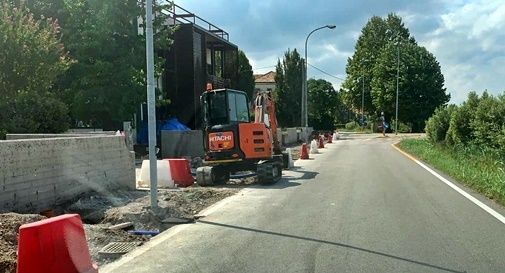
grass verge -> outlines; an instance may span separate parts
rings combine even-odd
[[[433,144],[425,139],[404,139],[397,145],[402,149],[419,159],[424,161],[441,171],[451,176],[460,182],[470,187],[505,206],[505,167],[504,160],[492,150],[487,150],[474,147],[458,147],[452,148],[442,145]]]

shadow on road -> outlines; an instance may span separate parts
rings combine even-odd
[[[311,171],[306,171],[300,170],[302,169],[298,167],[291,170],[291,171],[295,172],[300,173],[303,175],[299,177],[295,177],[287,175],[283,175],[283,179],[285,179],[289,181],[304,180],[308,180],[313,179],[320,173]]]
[[[260,184],[255,181],[246,183],[230,183],[214,185],[209,187],[218,188],[244,188],[267,189],[282,189],[302,185],[298,182],[292,182],[294,181],[309,180],[314,178],[320,173],[309,171],[304,171],[300,167],[296,167],[289,170],[291,171],[303,174],[299,177],[294,177],[289,175],[283,174],[282,179],[276,183],[272,184]]]
[[[255,232],[277,236],[279,236],[301,240],[309,241],[341,247],[385,257],[415,264],[432,268],[448,272],[460,273],[464,273],[467,271],[459,271],[454,269],[446,268],[441,266],[433,265],[428,263],[394,255],[368,249],[347,244],[306,237],[275,232],[257,229],[239,226],[231,225],[208,221],[202,220],[198,220],[197,222],[210,225],[241,230],[246,231]]]

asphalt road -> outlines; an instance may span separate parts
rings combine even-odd
[[[100,272],[403,272],[505,272],[505,225],[391,147],[395,139],[366,135],[342,140],[330,146],[312,160],[297,163],[298,169],[283,172],[285,178],[276,185],[247,188],[209,211],[208,215],[195,224],[181,226],[162,235],[149,245],[110,265]],[[504,214],[504,209],[491,204],[499,213]]]

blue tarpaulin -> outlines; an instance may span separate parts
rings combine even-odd
[[[156,135],[158,139],[160,138],[161,130],[170,131],[188,131],[191,129],[190,128],[183,124],[176,118],[172,118],[161,122],[157,122],[156,127]],[[137,139],[138,144],[148,144],[148,126],[147,122],[143,122],[140,127],[138,132]]]
[[[177,118],[172,118],[167,120],[166,120],[161,127],[161,130],[174,131],[189,131],[190,129],[185,125],[180,122],[179,122]]]

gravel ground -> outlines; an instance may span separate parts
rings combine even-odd
[[[140,230],[163,231],[179,223],[173,221],[193,222],[195,214],[214,203],[236,193],[240,189],[223,186],[208,188],[194,187],[171,190],[159,190],[158,199],[159,210],[154,213],[150,210],[150,200],[148,191],[119,191],[106,195],[95,193],[86,194],[69,203],[54,210],[56,214],[65,213],[79,213],[83,222],[92,260],[101,266],[118,258],[104,256],[98,253],[103,247],[111,242],[136,242],[140,245],[149,240],[151,236],[130,235],[127,230],[113,230],[107,229],[113,225],[126,222],[133,222],[131,229]],[[0,273],[12,273],[16,271],[17,233],[20,225],[44,219],[46,217],[35,214],[26,214],[6,213],[0,215]]]
[[[41,220],[46,217],[40,215],[34,214],[26,214],[6,213],[4,214],[0,214],[0,272],[16,272],[17,253],[16,255],[17,245],[17,240],[18,230],[21,225]]]
[[[84,196],[69,207],[68,212],[80,213],[85,223],[85,230],[92,259],[99,265],[114,261],[114,257],[106,257],[98,253],[104,246],[111,242],[136,242],[140,245],[149,240],[150,236],[130,235],[127,230],[108,230],[110,226],[126,222],[132,222],[135,230],[163,231],[175,225],[174,220],[192,222],[195,214],[214,203],[236,193],[239,189],[189,187],[184,189],[168,190],[160,190],[158,194],[158,203],[159,209],[154,213],[150,208],[150,198],[147,191],[122,192],[113,198],[114,205],[109,197],[98,195]],[[98,212],[88,213],[93,208],[93,204],[99,204]]]

